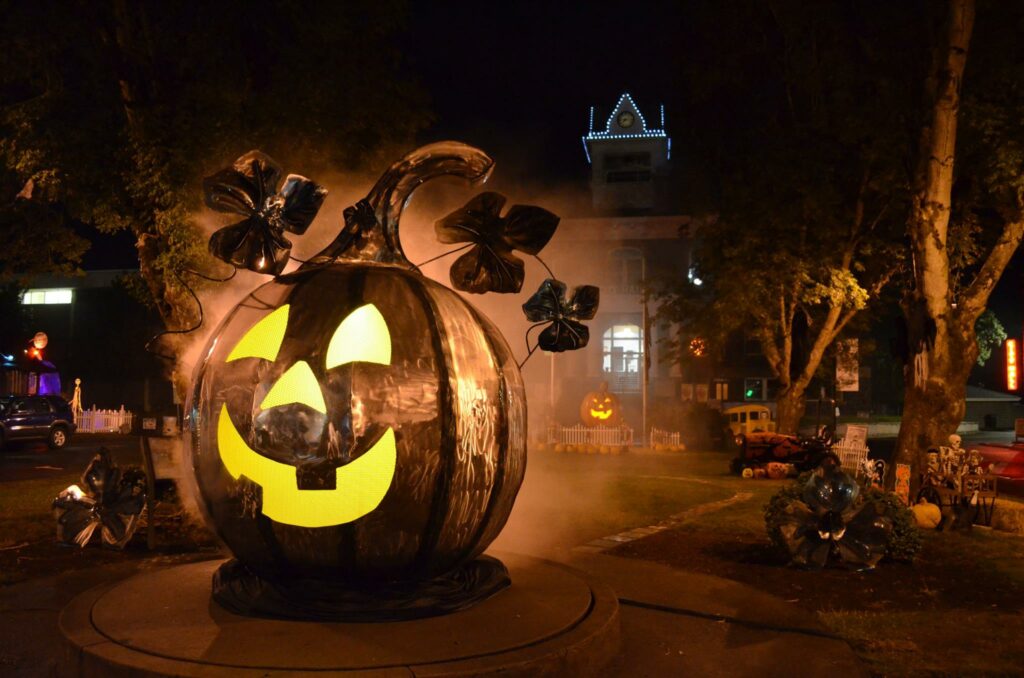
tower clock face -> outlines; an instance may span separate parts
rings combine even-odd
[[[619,126],[623,128],[630,128],[633,124],[635,119],[633,113],[625,111],[618,116],[617,121]]]

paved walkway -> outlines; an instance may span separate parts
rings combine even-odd
[[[827,632],[810,614],[769,594],[725,579],[681,571],[653,563],[604,555],[580,548],[567,563],[599,577],[616,591],[621,605],[622,649],[618,660],[604,676],[774,676],[867,675],[847,644]],[[0,676],[55,676],[61,644],[57,621],[60,610],[78,593],[105,582],[124,578],[138,571],[182,562],[176,558],[157,558],[111,567],[78,571],[44,579],[33,580],[0,589]]]
[[[612,587],[619,596],[623,649],[610,676],[789,676],[864,676],[868,674],[845,641],[833,636],[809,613],[778,598],[730,580],[683,571],[648,562],[579,551],[569,564],[594,574]]]

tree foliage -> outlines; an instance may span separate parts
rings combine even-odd
[[[783,398],[789,399],[788,416],[780,416],[782,428],[793,429],[802,411],[803,393],[829,348],[856,315],[877,296],[901,265],[902,214],[908,193],[908,178],[900,151],[910,142],[904,122],[910,100],[903,73],[896,68],[906,35],[900,30],[909,17],[895,15],[880,4],[826,3],[812,13],[800,2],[751,2],[736,23],[712,26],[715,41],[726,53],[715,89],[701,91],[707,105],[720,110],[723,101],[734,103],[725,123],[719,122],[707,156],[714,171],[717,219],[698,232],[695,256],[701,287],[679,277],[662,288],[662,315],[682,327],[675,354],[684,358],[691,337],[700,336],[721,347],[729,334],[740,330],[757,338]],[[737,77],[737,60],[743,60],[747,77]]]
[[[136,236],[142,277],[150,298],[169,327],[189,326],[196,313],[178,277],[185,270],[207,270],[212,264],[194,216],[199,205],[199,179],[253,147],[260,147],[289,166],[311,174],[325,168],[354,169],[372,160],[389,144],[406,143],[425,123],[422,93],[404,72],[394,40],[404,29],[405,6],[392,0],[372,3],[309,3],[265,0],[198,3],[129,2],[124,0],[95,4],[43,0],[11,4],[5,12],[4,70],[0,75],[0,165],[5,193],[0,208],[6,235],[20,247],[35,239],[61,268],[72,266],[83,243],[69,236],[68,223],[76,218],[108,233],[128,229]],[[14,200],[11,190],[27,183],[34,187],[30,200]],[[12,265],[0,260],[0,272],[19,265],[17,258]],[[37,216],[46,209],[54,213],[52,221]],[[25,217],[26,201],[36,213]]]
[[[1007,334],[1003,325],[991,310],[986,310],[978,319],[975,325],[975,329],[978,352],[977,365],[984,366],[991,356],[993,351],[999,348],[1007,338]]]

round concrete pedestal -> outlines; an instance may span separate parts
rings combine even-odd
[[[210,561],[148,572],[80,595],[63,610],[60,623],[65,639],[66,669],[71,676],[265,676],[333,672],[355,675],[435,676],[454,675],[583,675],[596,673],[615,655],[619,644],[618,604],[614,592],[577,570],[542,560],[502,555],[513,582],[509,588],[465,611],[415,621],[359,624],[285,621],[244,617],[227,612],[210,599],[211,576],[222,561]]]

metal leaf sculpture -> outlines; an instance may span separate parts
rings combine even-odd
[[[285,231],[299,235],[305,232],[317,214],[327,194],[325,188],[302,176],[289,174],[278,191],[283,170],[268,156],[255,149],[238,158],[232,166],[204,179],[204,196],[207,206],[217,211],[242,215],[243,220],[214,232],[209,243],[210,251],[218,258],[237,267],[261,273],[279,274],[287,264],[292,243],[283,235]]]
[[[871,502],[858,502],[860,491],[856,481],[829,459],[809,478],[803,490],[802,499],[789,504],[783,512],[780,531],[794,564],[812,568],[823,568],[834,554],[846,565],[866,569],[873,568],[884,555],[889,534],[893,530],[892,520],[881,513],[877,505]]]
[[[521,290],[525,274],[524,262],[512,253],[515,249],[529,255],[536,255],[551,239],[559,222],[558,216],[540,207],[519,205],[512,206],[504,217],[499,214],[507,198],[495,192],[484,192],[471,199],[465,206],[436,222],[435,231],[440,241],[447,244],[469,242],[475,245],[471,250],[457,259],[451,267],[450,276],[453,287],[463,291],[482,294],[487,292],[516,293]]]
[[[101,448],[91,461],[82,476],[81,483],[87,488],[84,492],[77,484],[64,489],[53,502],[58,524],[58,538],[65,543],[86,546],[99,528],[104,545],[122,550],[137,528],[141,513],[145,505],[145,475],[138,467],[131,467],[122,472],[112,461],[107,448]]]
[[[529,321],[536,323],[551,322],[539,333],[538,344],[542,350],[552,352],[561,352],[585,347],[589,340],[589,329],[579,321],[592,319],[596,314],[599,303],[599,288],[591,285],[580,286],[575,288],[570,299],[566,301],[567,286],[563,282],[552,279],[546,279],[539,288],[523,306],[524,313]]]

